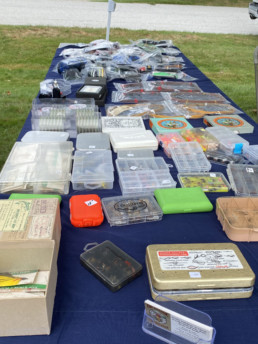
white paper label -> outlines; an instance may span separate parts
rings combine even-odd
[[[213,338],[212,337],[213,329],[200,323],[199,324],[189,318],[184,317],[179,315],[175,316],[171,315],[171,332],[194,343],[195,342],[200,340],[209,341]]]
[[[177,251],[157,251],[158,259],[160,264],[161,270],[165,271],[174,270],[208,270],[231,269],[244,269],[234,250],[179,250]]]
[[[139,168],[136,166],[131,166],[130,169],[131,170],[135,171],[136,170]]]
[[[170,180],[164,180],[163,179],[162,184],[170,184]]]
[[[189,340],[189,342],[196,343],[204,341],[206,343],[211,341],[213,336],[213,329],[212,327],[192,319],[163,306],[158,303],[149,300],[145,300],[145,311],[148,317],[152,319],[155,325],[168,331],[182,338]]]
[[[132,153],[128,153],[127,156],[129,157],[133,157],[135,155]]]
[[[249,173],[254,173],[254,169],[252,168],[246,168],[246,171]]]
[[[91,149],[95,149],[96,147],[97,146],[90,145],[89,148]]]
[[[210,177],[215,178],[216,176],[216,174],[214,173],[210,173]]]
[[[92,206],[98,203],[97,201],[93,200],[88,200],[90,201],[86,201],[85,204],[88,206]]]
[[[201,276],[200,272],[194,271],[190,271],[189,274],[190,278],[201,278]]]

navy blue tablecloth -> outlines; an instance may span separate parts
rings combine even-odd
[[[58,262],[58,277],[51,333],[49,336],[11,337],[0,338],[0,344],[69,344],[73,343],[102,344],[145,344],[160,343],[160,341],[144,333],[141,328],[144,308],[144,300],[151,298],[145,263],[145,256],[146,246],[151,244],[178,243],[208,243],[231,242],[223,231],[214,211],[206,213],[164,215],[162,221],[117,227],[110,227],[106,219],[101,226],[94,228],[85,228],[77,229],[72,226],[69,218],[70,214],[68,203],[71,196],[77,194],[83,194],[88,192],[74,192],[71,187],[69,195],[62,196],[61,212],[62,230],[61,241]],[[252,297],[248,299],[198,301],[183,302],[189,306],[208,313],[211,317],[217,332],[215,344],[258,344],[258,292],[256,283]],[[143,274],[114,294],[80,265],[79,257],[87,243],[96,242],[100,243],[105,240],[110,240],[133,257],[143,265]],[[183,55],[188,69],[184,71],[190,75],[198,78],[197,82],[203,91],[223,93],[199,70]],[[256,275],[258,275],[258,243],[236,243]],[[115,171],[115,181],[113,190],[93,190],[101,197],[121,195],[117,174]],[[244,113],[242,117],[255,126],[254,134],[242,135],[252,144],[258,144],[258,126]],[[46,78],[56,78],[53,68],[61,58],[59,54],[62,49],[58,49],[53,60]],[[215,193],[207,194],[215,209],[216,198],[222,196],[233,196],[233,191],[225,194]],[[20,134],[19,139],[31,128],[30,114]],[[226,175],[225,167],[213,164],[211,171],[221,171]],[[189,120],[194,127],[204,127],[202,120]],[[164,157],[167,163],[173,164],[172,160],[167,159],[160,148],[154,155]],[[174,179],[177,180],[177,172],[175,167],[171,167],[170,171]],[[110,82],[107,102],[110,102],[110,97],[113,86]],[[73,97],[78,87],[73,86]],[[232,105],[236,106],[231,100]]]

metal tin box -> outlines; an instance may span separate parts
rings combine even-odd
[[[158,295],[180,301],[209,299],[246,298],[252,295],[255,276],[249,265],[236,245],[231,243],[210,243],[206,244],[171,244],[149,245],[146,250],[146,262],[151,290],[153,299]]]

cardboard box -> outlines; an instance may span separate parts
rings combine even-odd
[[[53,310],[57,277],[57,267],[56,263],[57,255],[56,243],[52,240],[43,242],[24,242],[21,246],[14,242],[0,243],[0,272],[11,272],[37,269],[45,271],[49,271],[49,276],[46,291],[37,296],[33,294],[26,297],[21,297],[15,293],[16,297],[8,295],[6,298],[0,297],[0,306],[1,310],[0,315],[0,336],[13,336],[49,334],[51,329],[52,314]]]
[[[15,293],[0,293],[0,306],[1,310],[0,319],[0,336],[11,336],[34,335],[50,334],[53,309],[57,277],[57,259],[59,247],[61,231],[61,226],[59,204],[58,199],[29,199],[24,200],[0,200],[0,274],[7,272],[11,274],[15,272],[33,270],[46,271],[47,279],[46,286],[46,290],[35,293],[13,292]]]

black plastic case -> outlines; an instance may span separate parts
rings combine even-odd
[[[117,291],[124,286],[134,279],[142,273],[142,265],[135,260],[130,256],[110,241],[107,240],[100,244],[94,243],[86,245],[85,250],[80,256],[80,261],[83,266],[88,270],[112,291],[114,292]],[[94,246],[91,249],[86,249],[90,246]]]

